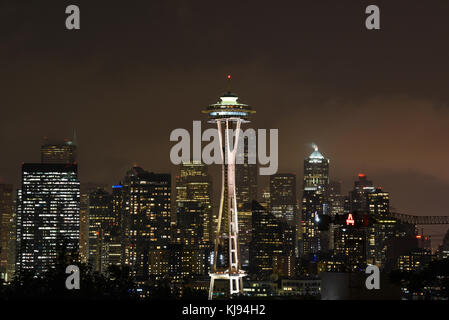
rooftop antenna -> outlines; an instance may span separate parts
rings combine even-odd
[[[231,74],[229,74],[227,75],[228,85],[228,91],[230,94],[231,90],[231,78],[232,80]]]
[[[72,144],[75,146],[77,146],[77,139],[76,130],[74,127],[73,131]]]

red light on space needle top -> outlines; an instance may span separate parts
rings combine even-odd
[[[346,221],[346,223],[349,227],[349,225],[355,226],[354,225],[355,222],[351,213],[349,213],[348,218]]]

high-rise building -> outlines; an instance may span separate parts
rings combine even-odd
[[[105,188],[105,185],[98,184],[92,183],[81,183],[80,188],[80,258],[81,262],[86,263],[88,262],[89,250],[89,227],[88,223],[89,199],[89,195],[93,192],[100,188]]]
[[[367,205],[370,215],[378,219],[386,219],[390,218],[389,196],[389,192],[383,191],[381,187],[377,187],[371,192],[367,194]]]
[[[77,151],[76,133],[74,132],[72,140],[65,139],[64,141],[50,141],[46,139],[44,143],[41,147],[41,162],[44,163],[53,163],[51,164],[60,163],[76,163]]]
[[[271,274],[276,273],[282,276],[293,276],[294,272],[295,244],[295,227],[288,224],[285,220],[277,218],[265,208],[261,206],[258,202],[254,201],[252,205],[252,239],[250,247],[250,270],[253,277],[262,280],[268,280]]]
[[[252,203],[245,203],[239,210],[238,214],[239,236],[240,253],[241,257],[241,263],[243,268],[248,268],[250,256],[249,255],[249,249],[251,244],[252,236]]]
[[[387,240],[395,237],[395,232],[397,221],[391,217],[389,203],[389,193],[383,190],[379,187],[368,190],[370,191],[366,193],[366,199],[367,209],[370,217],[374,222],[367,229],[367,257],[368,263],[383,267],[386,260],[387,250]]]
[[[346,212],[345,207],[345,197],[342,195],[341,190],[341,182],[339,181],[331,181],[329,185],[328,197],[329,205],[329,214],[332,216],[341,215],[349,212]]]
[[[361,271],[366,265],[365,238],[365,233],[361,230],[349,227],[339,227],[335,232],[335,253],[337,257],[344,256],[346,260],[345,259],[346,271]]]
[[[88,246],[89,250],[88,259],[89,263],[95,271],[105,271],[103,267],[104,263],[102,258],[105,257],[104,248],[108,239],[105,239],[109,236],[112,229],[117,223],[114,218],[112,208],[112,195],[107,192],[103,189],[99,189],[89,194],[88,207]]]
[[[11,252],[9,252],[10,247],[9,244],[10,232],[12,228],[13,224],[13,186],[9,184],[0,184],[0,279],[8,280],[8,260],[11,259]]]
[[[203,235],[204,229],[203,230],[204,218],[204,206],[202,202],[195,200],[182,200],[177,203],[177,242],[186,245],[196,246],[198,247],[205,243]]]
[[[244,144],[242,149],[244,153],[242,159],[243,157],[243,164],[236,164],[235,181],[236,185],[236,189],[237,207],[239,211],[245,206],[251,206],[251,202],[254,200],[258,200],[258,186],[257,179],[258,175],[257,171],[258,169],[257,164],[249,164],[249,156],[248,139],[243,140]]]
[[[249,139],[245,138],[243,141],[243,148],[239,149],[243,152],[243,156],[238,153],[237,158],[241,157],[244,163],[235,165],[235,178],[236,194],[238,215],[239,237],[239,241],[241,264],[243,268],[247,268],[249,264],[249,248],[251,239],[252,227],[251,219],[252,215],[251,209],[252,201],[258,200],[258,168],[257,164],[250,164],[249,161],[250,157],[249,152]]]
[[[318,225],[323,216],[328,215],[328,203],[329,167],[329,159],[326,159],[318,150],[318,148],[315,144],[314,150],[309,157],[304,160],[304,182],[303,187],[302,210],[303,231],[302,233],[303,249],[302,254],[306,256],[314,255],[321,251],[326,250],[327,243],[322,241],[320,232]]]
[[[353,214],[360,214],[371,221],[365,228],[366,236],[366,255],[367,263],[376,265],[382,268],[386,260],[387,248],[387,240],[395,237],[395,228],[397,221],[390,216],[389,203],[389,193],[382,190],[381,187],[374,187],[373,181],[369,180],[365,174],[360,173],[354,183],[354,189],[349,194],[347,206]]]
[[[126,175],[122,184],[116,186],[120,186],[122,199],[122,219],[124,234],[123,244],[124,246],[124,263],[130,266],[139,283],[147,281],[150,275],[157,277],[161,277],[166,274],[169,267],[169,256],[168,247],[170,243],[171,235],[171,174],[160,174],[148,172],[139,167],[133,167]],[[117,201],[116,197],[113,201]]]
[[[177,245],[175,251],[179,252],[178,273],[181,279],[186,280],[189,278],[206,274],[207,264],[207,255],[210,248],[204,240],[203,232],[204,216],[205,212],[203,202],[195,200],[181,200],[177,202],[177,221],[175,231],[174,241]]]
[[[296,185],[296,175],[292,174],[285,174],[279,173],[270,176],[270,210],[273,215],[277,218],[285,221],[291,225],[296,226],[298,222],[297,219],[297,208]]]
[[[360,271],[364,268],[366,268],[366,223],[362,214],[356,214],[350,213],[343,220],[341,225],[337,227],[334,233],[334,253],[337,258],[342,258],[345,264],[345,270],[349,272]]]
[[[368,201],[367,195],[375,190],[374,186],[372,181],[367,179],[367,175],[361,173],[357,175],[359,179],[354,182],[354,189],[350,192],[351,212],[369,212]]]
[[[18,190],[17,190],[13,205],[12,214],[9,227],[8,238],[8,251],[7,264],[6,277],[6,281],[11,281],[14,276],[16,268],[16,227],[17,215],[16,211],[17,203],[17,198]]]
[[[202,210],[204,211],[202,216],[204,220],[202,221],[201,225],[203,229],[202,233],[203,237],[203,242],[213,242],[214,236],[214,232],[213,228],[217,225],[217,217],[212,208],[212,184],[210,176],[208,174],[207,166],[199,161],[194,161],[190,162],[181,163],[180,172],[176,179],[176,204],[186,200],[194,200],[201,204]]]
[[[342,215],[350,212],[346,212],[345,207],[345,197],[341,193],[341,182],[337,181],[331,181],[329,185],[328,197],[329,205],[329,212],[330,216],[334,218],[337,216]],[[335,231],[338,227],[338,224],[332,223],[332,221],[329,225],[329,249],[332,250],[334,249],[334,242],[335,236],[334,238]]]
[[[18,199],[17,210],[17,244],[18,258],[16,262],[17,270],[33,269],[36,274],[44,272],[55,265],[58,258],[67,255],[77,258],[79,252],[80,186],[77,175],[77,164],[68,164],[29,163],[22,165],[22,184]]]

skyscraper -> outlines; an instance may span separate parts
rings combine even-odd
[[[22,184],[17,207],[17,244],[18,258],[16,262],[18,270],[33,269],[38,274],[44,272],[55,265],[59,255],[67,254],[77,258],[79,247],[79,221],[80,199],[80,184],[78,180],[76,164],[36,164],[30,163],[22,165]]]
[[[258,182],[257,164],[249,164],[249,154],[248,141],[247,138],[242,149],[244,153],[242,159],[243,157],[244,163],[242,164],[236,164],[235,180],[236,186],[236,191],[237,205],[239,212],[247,203],[250,207],[253,200],[257,200],[258,192],[258,187],[257,180]]]
[[[323,216],[328,214],[328,200],[327,200],[329,180],[329,161],[318,151],[318,147],[314,144],[314,150],[309,157],[304,160],[304,179],[302,205],[303,235],[303,256],[313,255],[325,249],[326,244],[321,241],[318,225]]]
[[[202,216],[204,220],[202,221],[201,225],[203,229],[202,233],[203,237],[203,242],[213,242],[214,236],[214,228],[217,224],[217,216],[212,209],[212,184],[210,176],[208,174],[207,166],[199,161],[194,161],[190,162],[181,163],[180,172],[176,179],[176,204],[186,200],[192,201],[196,201],[201,204],[202,210],[204,211]]]
[[[133,167],[127,173],[122,184],[118,185],[122,190],[123,221],[124,237],[123,241],[124,247],[124,262],[131,267],[136,278],[139,283],[147,281],[150,275],[161,277],[168,271],[168,247],[170,243],[171,235],[171,175],[148,172],[139,167]]]
[[[50,141],[46,139],[44,143],[41,147],[41,163],[72,163],[76,162],[77,152],[77,148],[76,135],[74,131],[74,135],[72,140],[65,139],[64,141]]]
[[[339,181],[331,181],[329,185],[328,197],[329,205],[329,213],[331,216],[340,215],[345,213],[345,197],[342,195],[341,190],[341,182]]]
[[[397,221],[391,217],[389,203],[389,193],[383,190],[379,187],[376,188],[370,189],[370,192],[366,194],[367,209],[369,210],[369,215],[375,223],[371,224],[367,229],[367,259],[369,263],[374,264],[382,268],[387,258],[387,240],[395,237],[395,229]]]
[[[346,271],[351,272],[356,271],[360,271],[364,268],[366,268],[366,237],[365,228],[360,220],[363,218],[359,215],[355,214],[351,214],[344,224],[340,226],[335,230],[334,237],[334,241],[335,245],[334,252],[337,257],[343,258],[346,267]]]
[[[278,173],[270,176],[270,210],[273,215],[278,219],[283,220],[293,226],[297,226],[297,208],[296,185],[296,175],[292,174],[284,174]]]
[[[89,195],[94,192],[99,188],[105,188],[105,185],[93,183],[81,183],[80,188],[80,260],[84,263],[88,262],[89,250],[89,227],[88,223],[89,199]]]
[[[11,252],[9,252],[9,237],[12,226],[13,212],[13,186],[9,184],[0,184],[0,279],[8,280],[7,271],[8,273],[8,260],[11,259]]]
[[[207,266],[207,255],[211,248],[206,243],[203,234],[204,230],[203,226],[204,222],[204,216],[205,212],[203,202],[195,200],[182,200],[177,202],[177,215],[176,232],[174,241],[177,245],[176,250],[179,254],[179,276],[185,280],[192,277],[206,274]]]
[[[112,208],[112,195],[108,193],[103,189],[99,189],[89,194],[88,207],[88,253],[88,261],[89,263],[95,271],[104,271],[102,267],[104,266],[103,258],[105,254],[103,250],[106,244],[107,240],[106,238],[109,236],[112,229],[117,223],[114,218]]]
[[[244,139],[244,144],[242,149],[243,155],[236,155],[243,158],[243,164],[236,164],[235,179],[238,216],[239,236],[239,240],[241,264],[244,268],[247,268],[249,263],[249,248],[251,239],[252,227],[252,221],[251,223],[252,214],[251,210],[252,202],[258,199],[258,171],[257,173],[258,168],[257,164],[249,164],[249,157],[248,139]]]
[[[354,212],[360,211],[363,212],[369,212],[368,203],[368,199],[367,197],[369,193],[373,192],[375,188],[374,188],[372,180],[368,180],[366,175],[362,173],[358,174],[358,179],[354,183],[354,189],[350,193],[351,211]]]
[[[295,227],[289,224],[283,219],[279,219],[262,206],[257,202],[253,200],[252,207],[252,239],[250,247],[250,270],[253,277],[263,280],[268,280],[270,275],[274,273],[280,273],[281,276],[293,276],[294,270],[295,246]]]
[[[345,197],[341,193],[341,182],[337,181],[331,181],[329,185],[328,197],[329,205],[329,214],[333,217],[345,214],[346,210],[345,209]],[[339,227],[337,224],[331,222],[329,225],[329,249],[332,250],[334,249],[335,230]]]
[[[367,194],[367,205],[370,215],[379,219],[383,219],[390,218],[389,195],[389,193],[385,191],[380,187],[377,187],[371,192]]]

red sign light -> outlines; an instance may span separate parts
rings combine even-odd
[[[349,227],[349,225],[353,225],[354,227],[355,222],[351,213],[349,213],[348,218],[346,221],[346,223]]]

